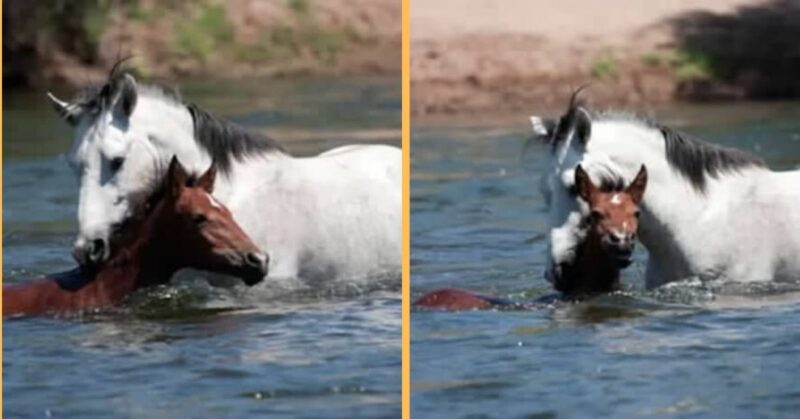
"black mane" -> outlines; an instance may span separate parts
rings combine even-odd
[[[750,167],[766,167],[765,162],[759,157],[741,150],[726,147],[701,141],[686,134],[664,126],[657,126],[664,138],[666,149],[666,156],[669,164],[684,176],[696,190],[703,192],[705,189],[708,175],[714,177],[722,173],[731,172]]]
[[[275,152],[286,153],[284,149],[276,140],[261,134],[251,132],[228,120],[215,116],[195,105],[184,101],[177,90],[156,84],[137,84],[137,93],[159,97],[186,107],[193,119],[194,137],[197,142],[211,157],[223,174],[229,173],[233,161],[253,155]],[[92,115],[96,115],[109,106],[114,93],[114,86],[129,72],[120,69],[121,60],[115,64],[104,83],[89,85],[80,90],[71,103],[81,106]]]
[[[765,162],[759,157],[744,151],[705,142],[678,131],[659,124],[650,119],[617,112],[591,112],[578,97],[583,87],[572,93],[566,113],[559,119],[557,124],[552,121],[545,121],[544,126],[550,135],[542,137],[550,142],[554,151],[558,144],[568,138],[577,127],[577,133],[584,143],[590,141],[591,131],[590,127],[581,130],[579,115],[588,115],[593,120],[620,120],[643,124],[648,127],[659,130],[664,139],[668,163],[690,182],[697,191],[704,193],[709,176],[715,177],[723,173],[729,173],[751,167],[766,167]]]
[[[234,159],[241,159],[248,156],[278,151],[285,154],[283,147],[275,140],[266,136],[251,132],[225,119],[214,116],[193,104],[188,104],[187,107],[193,119],[194,127],[194,138],[203,149],[209,153],[222,173],[228,173]]]

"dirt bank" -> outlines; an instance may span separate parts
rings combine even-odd
[[[164,1],[148,0],[127,0],[113,1],[79,0],[49,4],[24,0],[4,1],[3,29],[4,82],[12,86],[32,86],[59,83],[81,84],[104,74],[120,55],[135,54],[131,63],[142,75],[162,79],[173,79],[186,76],[208,77],[400,74],[401,4],[396,0],[229,0]]]
[[[435,2],[411,2],[411,55],[412,113],[417,114],[490,112],[515,109],[534,110],[561,106],[574,88],[590,82],[591,99],[606,105],[647,106],[677,99],[705,100],[716,99],[795,97],[800,91],[795,75],[800,69],[798,51],[787,39],[797,39],[800,29],[791,20],[800,17],[800,6],[789,0],[686,0],[679,2],[645,2],[638,0],[608,0],[604,1],[560,0],[555,7],[550,0],[439,0]]]

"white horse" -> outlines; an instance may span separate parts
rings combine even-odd
[[[72,102],[64,102],[47,93],[56,111],[74,128],[74,143],[68,155],[68,162],[79,178],[80,188],[78,215],[79,231],[74,250],[76,258],[81,264],[95,264],[107,259],[109,238],[130,215],[133,208],[152,191],[164,174],[174,154],[190,169],[198,173],[214,161],[221,172],[212,196],[230,209],[237,221],[260,248],[270,255],[269,278],[298,278],[312,282],[342,279],[362,279],[385,275],[399,275],[401,263],[401,151],[395,147],[380,145],[354,145],[337,148],[314,157],[293,158],[274,140],[249,132],[194,105],[185,103],[176,94],[156,86],[139,85],[130,74],[113,72],[104,85],[87,88]]]
[[[557,121],[531,117],[535,135],[547,142],[551,148],[550,163],[542,178],[541,188],[549,205],[551,236],[550,262],[547,277],[558,275],[558,264],[568,258],[573,235],[568,232],[578,207],[573,191],[575,167],[580,163],[595,181],[612,174],[622,175],[627,181],[632,180],[643,163],[649,171],[649,184],[643,200],[639,236],[649,254],[645,284],[651,288],[673,281],[694,277],[705,280],[718,279],[741,281],[800,281],[800,170],[777,172],[769,170],[761,159],[745,152],[704,142],[656,123],[617,113],[593,113],[575,101],[574,95],[568,112]]]

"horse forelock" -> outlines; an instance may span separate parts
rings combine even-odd
[[[109,107],[113,98],[113,86],[117,83],[130,72],[123,69],[115,69],[104,82],[89,84],[80,89],[69,103],[79,106],[90,115],[96,115]],[[172,87],[155,83],[145,84],[137,83],[136,87],[136,91],[138,95],[157,99],[177,105],[183,105],[183,100],[178,90]]]
[[[599,191],[604,193],[621,192],[626,189],[626,184],[625,180],[621,176],[604,174],[600,178],[600,182],[598,186]]]

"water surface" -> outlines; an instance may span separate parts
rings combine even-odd
[[[115,417],[168,418],[181,417],[236,418],[262,416],[317,417],[398,417],[400,413],[400,278],[382,278],[370,286],[347,284],[324,290],[274,291],[267,283],[250,289],[234,282],[212,287],[204,276],[188,273],[168,285],[138,293],[122,307],[65,318],[29,318],[4,321],[3,376],[5,417]],[[76,228],[77,184],[63,157],[71,142],[71,132],[59,121],[40,92],[11,92],[4,96],[3,233],[3,278],[6,283],[22,282],[38,275],[73,268],[70,251]],[[283,143],[295,155],[310,155],[348,142],[400,144],[399,84],[394,80],[319,80],[296,81],[186,82],[182,87],[185,98],[255,130],[264,130]]]
[[[411,345],[412,371],[412,417],[530,417],[774,417],[795,415],[800,407],[800,392],[796,387],[800,365],[796,348],[800,347],[800,299],[795,285],[752,287],[687,282],[652,291],[643,291],[645,255],[639,246],[634,265],[624,272],[625,292],[577,304],[562,303],[526,311],[412,312]],[[412,260],[412,296],[434,289],[453,286],[519,300],[532,299],[552,292],[544,278],[547,224],[544,203],[538,189],[538,171],[544,163],[547,147],[536,145],[522,159],[521,152],[529,131],[526,115],[500,120],[463,119],[415,122],[412,132]],[[687,106],[655,112],[659,120],[713,142],[748,150],[764,157],[773,169],[800,168],[800,104],[783,104],[720,106]]]

